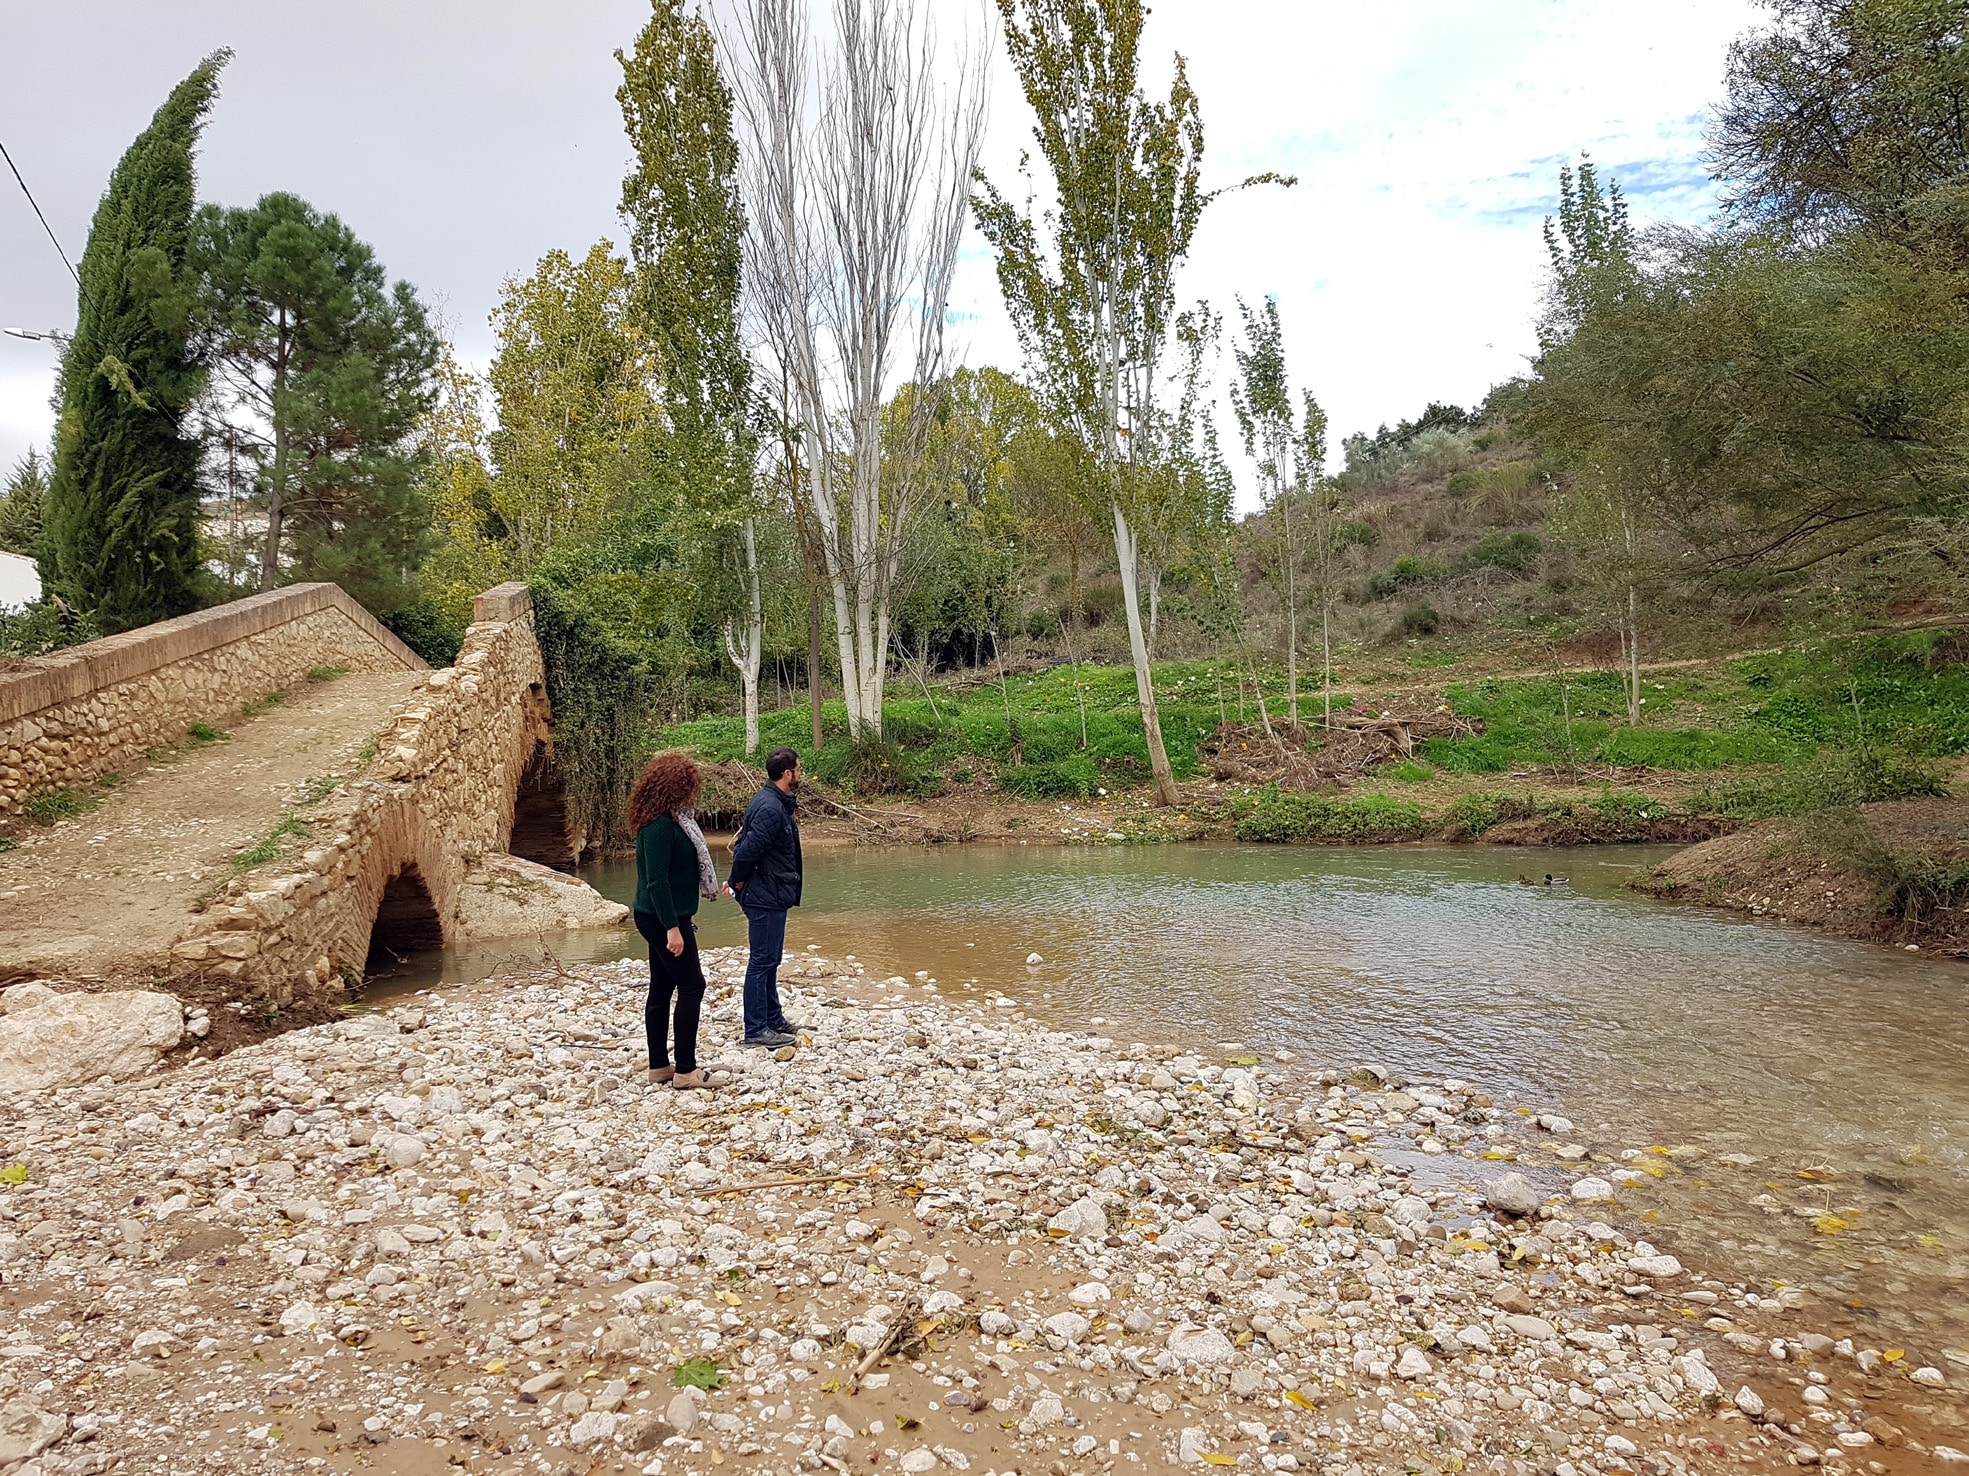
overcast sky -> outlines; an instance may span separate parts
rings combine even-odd
[[[1431,399],[1469,403],[1525,365],[1543,264],[1538,224],[1551,209],[1558,165],[1585,149],[1621,180],[1640,219],[1702,220],[1714,199],[1699,156],[1707,111],[1719,99],[1726,43],[1760,16],[1746,0],[1415,0],[1379,5],[1334,0],[1158,0],[1147,28],[1146,55],[1185,54],[1202,103],[1211,184],[1271,169],[1299,175],[1296,189],[1256,189],[1220,201],[1206,214],[1181,290],[1235,319],[1233,297],[1279,296],[1294,379],[1321,398],[1339,435],[1414,415]],[[199,153],[200,197],[238,205],[283,188],[337,213],[439,309],[467,362],[483,365],[494,348],[486,320],[502,282],[557,245],[577,254],[597,238],[624,239],[614,212],[626,153],[616,102],[614,48],[631,44],[648,0],[0,0],[0,134],[71,258],[78,257],[109,170],[173,85],[213,48],[236,51]],[[72,328],[75,289],[11,176],[0,177],[0,326]],[[49,442],[54,353],[51,346],[0,337],[0,459]],[[971,363],[1018,364],[986,248],[973,236],[952,308]],[[1003,59],[995,76],[986,170],[1009,184],[1031,125]],[[958,0],[931,0],[952,25],[973,12]]]

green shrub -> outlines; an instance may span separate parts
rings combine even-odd
[[[573,607],[556,588],[537,581],[531,586],[536,636],[542,652],[549,703],[553,714],[555,765],[565,783],[569,825],[603,848],[627,844],[625,809],[628,793],[643,766],[652,700],[651,678],[639,658],[610,635],[592,616]]]
[[[1403,610],[1391,629],[1390,635],[1395,638],[1415,638],[1437,634],[1440,624],[1440,615],[1428,602],[1418,602],[1407,607]]]
[[[1443,831],[1450,839],[1476,839],[1500,823],[1536,817],[1542,809],[1529,794],[1515,795],[1498,792],[1468,792],[1455,799],[1444,814]]]
[[[1401,556],[1386,570],[1370,575],[1368,585],[1370,593],[1377,598],[1385,598],[1408,586],[1441,578],[1446,572],[1445,567],[1437,561],[1411,556]]]
[[[1483,478],[1480,472],[1473,470],[1466,470],[1455,473],[1448,479],[1447,488],[1448,493],[1453,496],[1463,496],[1480,490],[1483,485]]]
[[[449,667],[456,662],[466,629],[465,623],[447,614],[426,595],[399,610],[387,612],[378,617],[381,623],[414,652],[435,668]]]
[[[1469,558],[1474,565],[1490,567],[1513,573],[1521,573],[1533,565],[1539,557],[1542,545],[1537,535],[1525,531],[1507,533],[1495,532],[1484,536],[1470,551]]]
[[[1341,549],[1351,546],[1372,547],[1378,540],[1378,531],[1371,522],[1360,520],[1349,520],[1341,523],[1336,531],[1336,542]]]
[[[1090,756],[1077,754],[1050,762],[1016,765],[1002,770],[999,776],[1000,787],[1008,792],[1032,799],[1067,798],[1086,798],[1099,786],[1100,770]]]
[[[1057,637],[1061,629],[1060,621],[1052,612],[1044,610],[1034,610],[1027,615],[1024,625],[1024,631],[1028,638],[1035,640],[1049,640]]]
[[[22,813],[29,820],[40,825],[51,826],[62,820],[75,818],[93,811],[100,802],[97,797],[77,788],[59,787],[40,791],[30,796],[22,805]]]
[[[1419,838],[1427,829],[1421,808],[1413,802],[1372,794],[1346,799],[1283,791],[1275,785],[1239,799],[1232,807],[1237,838],[1257,842],[1383,842]]]
[[[1704,787],[1693,797],[1692,808],[1700,812],[1750,820],[1780,816],[1796,816],[1883,800],[1946,795],[1945,775],[1933,763],[1903,753],[1828,749],[1807,765]]]
[[[1391,765],[1379,767],[1375,771],[1377,777],[1385,777],[1408,783],[1416,783],[1425,782],[1435,777],[1435,771],[1426,765],[1408,759]]]

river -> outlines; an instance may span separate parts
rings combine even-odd
[[[1004,991],[1042,1017],[1127,1040],[1291,1049],[1301,1069],[1369,1063],[1418,1076],[1463,1077],[1508,1105],[1564,1115],[1604,1176],[1626,1150],[1691,1145],[1700,1150],[1645,1187],[1622,1191],[1623,1212],[1664,1226],[1663,1244],[1740,1277],[1816,1288],[1858,1337],[1969,1348],[1969,1051],[1961,1009],[1965,966],[1641,898],[1623,883],[1668,850],[1638,847],[1520,850],[1489,847],[990,847],[817,849],[807,856],[807,902],[793,917],[787,948],[859,957],[876,977],[927,970],[945,992]],[[639,940],[616,933],[572,936],[556,948],[566,958],[604,958],[640,951]],[[705,946],[743,942],[742,917],[728,901],[703,916]],[[634,864],[606,863],[588,874],[601,892],[628,901]],[[498,961],[498,950],[444,958],[444,978],[476,978]],[[1547,1153],[1527,1153],[1527,1169],[1550,1186],[1573,1177]],[[1451,1154],[1438,1171],[1473,1179],[1479,1167]]]

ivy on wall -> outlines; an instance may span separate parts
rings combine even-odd
[[[544,661],[554,733],[555,764],[565,785],[569,825],[586,836],[589,847],[621,849],[632,843],[624,821],[627,796],[644,762],[653,696],[653,681],[644,663],[613,639],[592,617],[571,608],[555,588],[538,582],[530,584],[536,635]]]

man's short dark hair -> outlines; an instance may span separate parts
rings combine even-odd
[[[799,756],[795,750],[789,747],[781,746],[770,751],[766,757],[765,768],[769,781],[775,782],[799,765]]]

